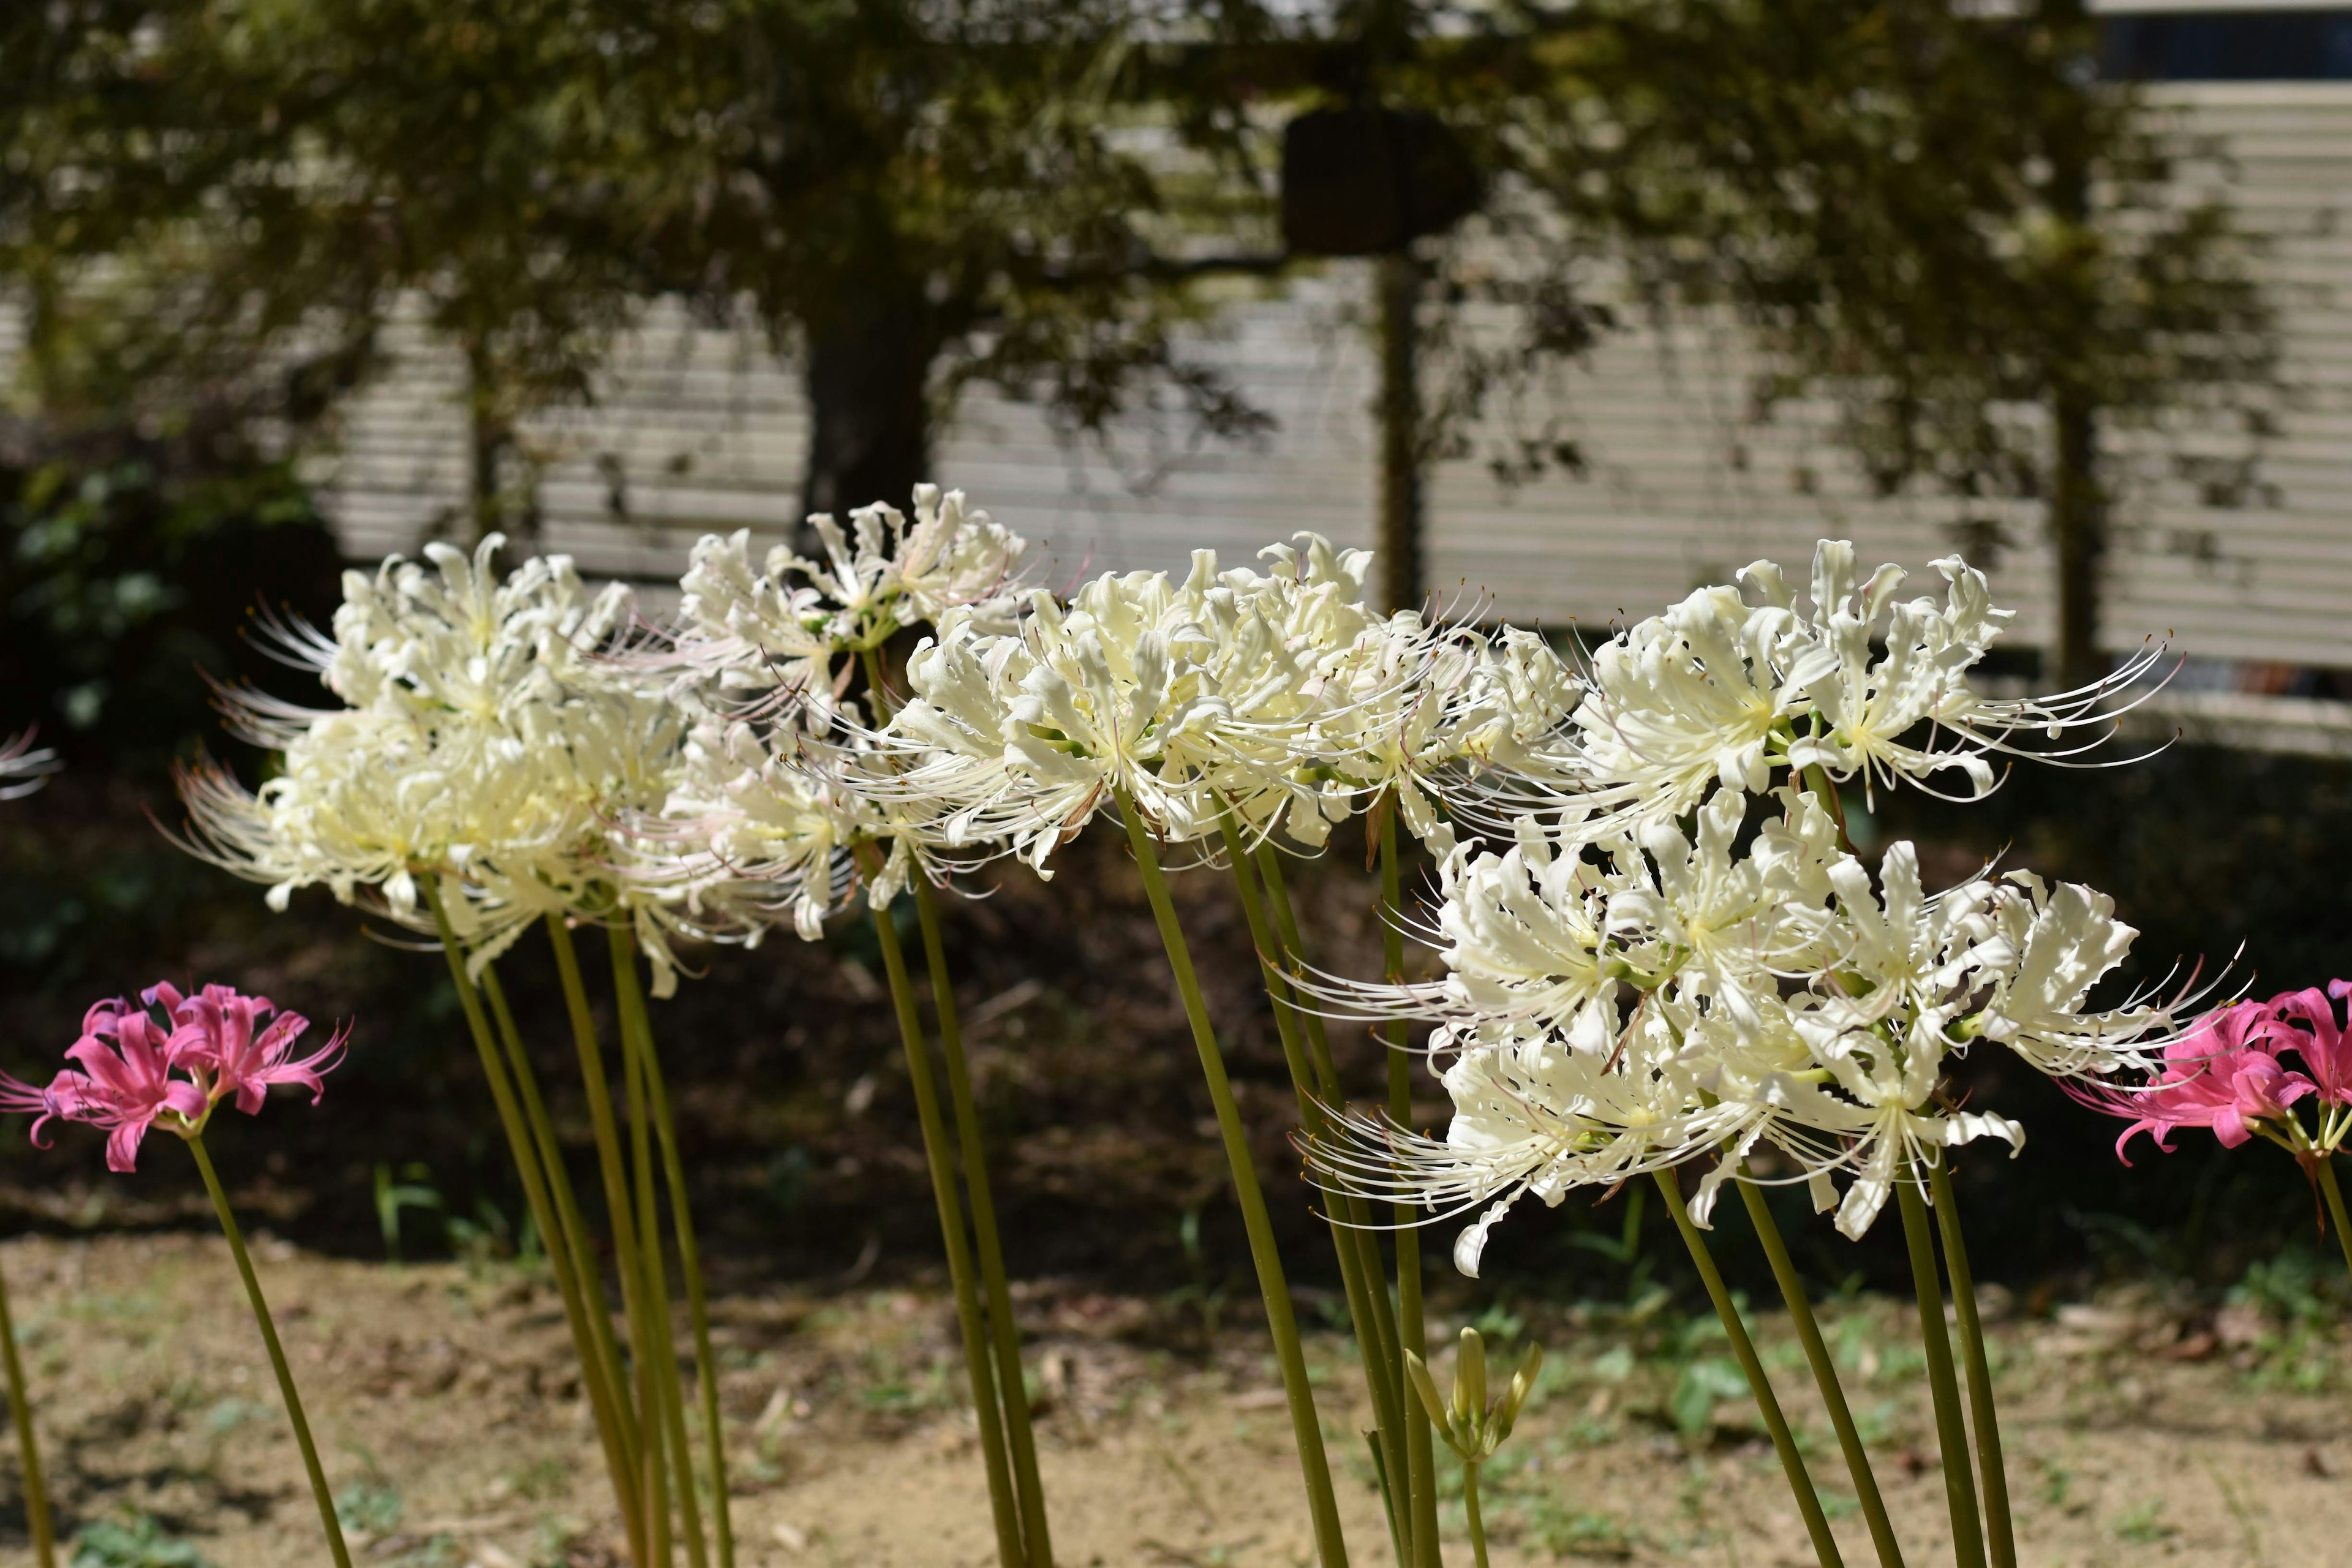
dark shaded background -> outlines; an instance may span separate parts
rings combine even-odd
[[[301,697],[308,679],[270,666],[239,635],[254,605],[282,604],[323,623],[338,597],[333,544],[292,477],[227,441],[110,437],[37,462],[0,460],[5,619],[0,666],[8,731],[36,721],[68,764],[40,795],[0,807],[0,1065],[28,1079],[49,1072],[89,1001],[166,978],[229,980],[320,1019],[353,1019],[356,1047],[318,1109],[282,1096],[257,1124],[231,1115],[210,1143],[242,1198],[305,1246],[381,1257],[380,1184],[414,1189],[400,1231],[411,1258],[460,1246],[510,1247],[521,1208],[439,957],[312,892],[273,917],[254,889],[172,850],[150,820],[176,821],[167,764],[219,738],[198,671],[260,679]],[[991,896],[950,905],[950,937],[1015,1273],[1160,1292],[1241,1286],[1247,1262],[1185,1026],[1124,842],[1098,830],[1066,850],[1050,887],[1017,867],[993,874]],[[657,1016],[711,1255],[723,1282],[864,1279],[929,1272],[937,1248],[919,1140],[870,928],[843,918],[824,942],[716,951]],[[2106,889],[2144,933],[2129,980],[2163,973],[2179,954],[2223,961],[2243,942],[2259,995],[2347,971],[2341,886],[2352,834],[2352,767],[2179,746],[2132,767],[2089,773],[2020,769],[1990,802],[1963,810],[1916,796],[1881,803],[1877,837],[1915,836],[1932,876],[1956,880],[1989,856]],[[2046,1304],[2126,1269],[2214,1294],[2283,1247],[2316,1245],[2315,1208],[2294,1164],[2264,1145],[2226,1153],[2199,1132],[2126,1170],[2112,1152],[2119,1123],[2084,1111],[1996,1050],[1969,1065],[1971,1094],[2030,1127],[2022,1154],[1978,1146],[1958,1165],[1980,1272]],[[1321,1284],[1330,1267],[1286,1140],[1295,1110],[1242,921],[1222,872],[1196,869],[1175,879],[1297,1276]],[[67,1127],[48,1152],[29,1148],[19,1122],[0,1138],[0,1225],[68,1230],[208,1224],[178,1149],[155,1140],[135,1176],[109,1175],[94,1134]],[[1593,1240],[1618,1234],[1623,1209],[1576,1199],[1549,1215],[1531,1205],[1496,1233],[1476,1295],[1612,1296],[1626,1274]],[[1373,974],[1379,948],[1360,835],[1295,871],[1308,931],[1328,967]],[[502,965],[593,1203],[585,1126],[544,942],[527,939]],[[1822,1285],[1906,1284],[1891,1224],[1851,1247],[1787,1192],[1781,1220]],[[1769,1289],[1742,1218],[1727,1210],[1721,1243],[1731,1270]],[[1340,1029],[1345,1071],[1371,1095],[1380,1067],[1360,1029]],[[1643,1267],[1676,1279],[1670,1233],[1649,1205]],[[1425,1082],[1423,1121],[1443,1118],[1443,1093]],[[1444,1276],[1450,1228],[1431,1236],[1433,1268]],[[598,943],[583,944],[597,993],[605,992]],[[249,778],[261,760],[226,744]]]

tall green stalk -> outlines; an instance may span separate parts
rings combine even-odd
[[[341,1531],[333,1501],[292,1373],[229,1200],[217,1176],[199,1133],[190,1131],[184,1136],[222,1225],[268,1352],[299,1447],[336,1568],[352,1568],[352,1560]]]
[[[2346,1203],[2330,1157],[2323,1156],[2317,1161],[2317,1175],[2347,1267],[2347,1271],[2352,1271],[2352,1216],[2347,1215]]]
[[[996,1531],[1000,1568],[1018,1568],[1025,1560],[1018,1505],[1011,1478],[992,1367],[992,1356],[973,1275],[954,1168],[910,978],[894,921],[887,907],[872,910],[914,1093],[948,1264],[981,1440],[982,1454]]]
[[[1751,1339],[1696,1224],[1691,1219],[1673,1171],[1654,1173],[1668,1210],[1684,1239],[1758,1404],[1822,1568],[1841,1568],[1842,1557],[1805,1464]]]
[[[1382,933],[1385,978],[1393,985],[1405,981],[1400,860],[1396,827],[1399,807],[1391,789],[1372,811],[1379,823],[1381,884],[1379,919]],[[1442,1559],[1438,1543],[1433,1433],[1427,1414],[1416,1406],[1406,1413],[1414,1542],[1421,1568],[1440,1568]],[[1418,1215],[1408,1203],[1395,1205],[1400,1352],[1427,1358]],[[1398,1125],[1411,1125],[1411,1062],[1405,1021],[1397,1018],[1387,1025],[1388,1110]]]
[[[713,1543],[719,1568],[733,1568],[734,1555],[723,1418],[718,1391],[718,1371],[709,1323],[707,1289],[689,1203],[683,1163],[647,1008],[636,977],[633,944],[628,963],[619,971],[625,979],[618,998],[624,1031],[633,1032],[645,1073],[653,1123],[663,1164],[698,1371],[699,1413],[709,1458]]]
[[[634,1412],[627,1399],[620,1401],[632,1447],[631,1485],[625,1493],[635,1516],[647,1491],[645,1428],[659,1429],[644,1397],[649,1372],[651,1334],[643,1297],[644,1272],[638,1250],[633,1208],[611,1091],[573,940],[562,915],[550,914],[546,923],[570,1017],[598,1156],[632,1355],[635,1358],[638,1406]],[[641,1521],[633,1528],[634,1548],[642,1563],[649,1550]]]
[[[55,1568],[54,1535],[42,1468],[31,1415],[29,1400],[4,1279],[0,1279],[0,1360],[5,1360],[7,1388],[26,1494],[28,1529],[36,1552],[37,1568]]]
[[[966,1336],[967,1364],[975,1378],[992,1373],[1001,1392],[1002,1426],[996,1429],[1011,1490],[1013,1535],[1028,1568],[1050,1568],[1052,1558],[1022,1361],[973,1098],[936,912],[928,885],[919,874],[913,879],[915,896],[969,1196],[990,1338],[982,1342]],[[924,1133],[936,1191],[943,1193],[940,1217],[952,1249],[964,1244],[962,1203],[957,1197],[944,1132],[925,1122]],[[869,646],[858,653],[874,721],[884,722],[895,706],[884,676],[880,648]],[[914,1033],[907,1037],[911,1065],[919,1055],[924,1082],[929,1083],[928,1057],[916,1012]],[[859,854],[869,877],[877,869],[878,847],[866,847]],[[891,948],[898,948],[895,926],[885,936]],[[999,1507],[1000,1547],[1006,1520]],[[996,1481],[992,1478],[992,1500],[996,1500]]]
[[[1925,1201],[1914,1181],[1898,1180],[1895,1184],[1913,1276],[1953,1533],[1956,1560],[1960,1568],[1984,1568],[1986,1557],[1976,1489],[1971,1475],[1969,1442],[1943,1310],[1943,1288],[1937,1266],[1934,1239]]]
[[[1863,1442],[1843,1394],[1833,1360],[1823,1339],[1802,1279],[1794,1264],[1768,1204],[1752,1182],[1736,1182],[1758,1235],[1762,1243],[1831,1419],[1882,1568],[1903,1568],[1904,1560]]]
[[[631,1115],[638,1230],[645,1243],[641,1259],[646,1270],[647,1300],[656,1345],[654,1391],[671,1468],[670,1484],[676,1492],[680,1532],[691,1568],[705,1568],[708,1554],[686,1426],[665,1252],[661,1247],[655,1157],[651,1144],[656,1134],[650,1033],[636,977],[634,936],[623,923],[607,924],[627,1077],[626,1090]]]
[[[1392,1377],[1399,1404],[1410,1401],[1409,1385],[1404,1380],[1402,1347],[1372,1217],[1372,1205],[1354,1193],[1338,1194],[1359,1245],[1372,1311],[1372,1327],[1379,1335],[1383,1374]],[[1286,973],[1296,982],[1304,976],[1307,957],[1282,869],[1282,855],[1271,843],[1260,843],[1255,857],[1260,882],[1267,893]],[[1309,1007],[1297,1011],[1316,1070],[1320,1095],[1326,1105],[1343,1105],[1348,1099],[1339,1080],[1324,1016]],[[1391,1479],[1400,1489],[1410,1484],[1402,1458]],[[1409,1519],[1402,1532],[1409,1544],[1411,1534]]]
[[[1371,1253],[1374,1268],[1368,1277],[1366,1257],[1369,1232],[1345,1222],[1350,1194],[1334,1192],[1327,1196],[1332,1237],[1376,1423],[1383,1497],[1391,1513],[1402,1568],[1412,1563],[1410,1529],[1391,1493],[1390,1479],[1409,1475],[1397,1388],[1388,1380],[1392,1362],[1384,1350],[1371,1304],[1370,1290],[1386,1290],[1386,1283],[1377,1271],[1377,1251]],[[1260,969],[1297,1100],[1302,1128],[1309,1141],[1323,1141],[1328,1131],[1324,1105],[1300,1034],[1298,1013],[1276,961],[1279,949],[1270,927],[1249,849],[1230,811],[1220,825],[1234,878],[1259,958]]]
[[[975,1256],[991,1331],[1010,1464],[1028,1568],[1051,1568],[1053,1557],[1016,1321],[1013,1310],[996,1213],[986,1169],[985,1151],[935,900],[929,884],[919,873],[912,881],[957,1137],[961,1148],[965,1188],[971,1213]]]
[[[539,1159],[483,1006],[480,993],[467,970],[464,948],[447,917],[436,879],[425,878],[422,886],[468,1027],[535,1226],[548,1243],[547,1254],[577,1352],[583,1363],[583,1379],[589,1376],[585,1364],[593,1353],[594,1340],[585,1320],[585,1310],[544,1182]],[[616,1501],[634,1550],[640,1546],[633,1487],[615,1479]],[[613,1452],[608,1436],[607,1461],[617,1477],[626,1472],[625,1458]]]
[[[645,1043],[644,1063],[655,1125],[658,1133],[688,1305],[689,1328],[698,1353],[699,1412],[709,1456],[714,1550],[719,1568],[733,1568],[733,1542],[723,1420],[717,1384],[718,1370],[708,1324],[707,1295],[667,1092],[656,1053],[648,1037]]]
[[[1118,802],[1192,1034],[1226,1153],[1281,1371],[1310,1510],[1318,1558],[1323,1568],[1345,1568],[1348,1559],[1321,1434],[1289,1292],[1248,1142],[1207,1008],[1149,830],[1126,791],[1120,790]]]
[[[1994,1568],[2016,1568],[2018,1560],[1990,1364],[1964,1237],[1947,1164],[1940,1157],[1930,1167],[1931,1189],[1959,1327],[1990,1553]]]
[[[552,1199],[562,1234],[549,1238],[551,1248],[561,1244],[566,1250],[589,1342],[583,1353],[583,1380],[615,1486],[624,1489],[635,1470],[634,1423],[626,1419],[625,1403],[618,1394],[624,1376],[601,1281],[601,1265],[579,1207],[553,1127],[494,965],[484,964],[480,984],[506,1049],[509,1070],[539,1152],[542,1174]]]

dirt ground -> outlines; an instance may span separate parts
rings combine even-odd
[[[2027,1564],[2323,1564],[2346,1561],[2352,1517],[2352,1414],[2328,1394],[2344,1371],[2333,1334],[2294,1336],[2250,1308],[2182,1317],[2143,1290],[2042,1313],[2004,1312],[1998,1328],[2005,1437]],[[602,1479],[553,1293],[516,1265],[401,1267],[317,1258],[265,1237],[257,1257],[363,1562],[425,1568],[590,1568],[613,1562]],[[223,1244],[174,1234],[77,1240],[29,1237],[1,1246],[60,1515],[85,1536],[85,1568],[309,1568],[325,1559],[295,1452]],[[936,1293],[833,1283],[823,1291],[783,1288],[715,1303],[742,1564],[979,1565],[992,1558],[984,1490],[957,1380],[950,1315]],[[1040,1286],[1022,1297],[1056,1554],[1065,1564],[1291,1565],[1310,1561],[1297,1476],[1262,1331],[1246,1299],[1143,1300]],[[1539,1337],[1550,1354],[1540,1394],[1486,1484],[1502,1565],[1585,1560],[1769,1568],[1811,1561],[1771,1454],[1706,1321],[1681,1318],[1656,1298],[1486,1323],[1494,1339]],[[1942,1494],[1906,1303],[1865,1298],[1827,1308],[1828,1326],[1914,1564],[1950,1561]],[[1351,1346],[1326,1333],[1315,1363],[1355,1562],[1383,1562],[1387,1545],[1360,1442]],[[1759,1336],[1832,1498],[1849,1563],[1870,1560],[1832,1445],[1779,1317],[1759,1312]],[[28,1563],[11,1442],[0,1494],[0,1560]]]

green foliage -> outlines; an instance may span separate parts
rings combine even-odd
[[[120,431],[94,434],[45,458],[0,462],[0,689],[7,692],[6,729],[36,723],[66,747],[68,763],[102,759],[147,776],[216,730],[202,672],[226,679],[241,667],[238,635],[252,608],[292,601],[310,610],[330,600],[337,569],[332,541],[289,466],[246,454],[233,439],[152,442]]]
[[[1701,1443],[1712,1430],[1714,1408],[1720,1402],[1751,1398],[1747,1378],[1738,1363],[1728,1357],[1715,1356],[1689,1362],[1679,1370],[1669,1403],[1669,1411],[1675,1426],[1686,1443]]]
[[[127,1512],[120,1522],[101,1521],[85,1527],[77,1540],[71,1568],[215,1568],[194,1545],[172,1536],[151,1514]]]
[[[2258,1311],[2262,1326],[2250,1347],[2252,1357],[2251,1378],[2257,1387],[2275,1387],[2305,1394],[2321,1393],[2340,1380],[2339,1329],[2344,1318],[2344,1273],[2340,1258],[2323,1255],[2305,1247],[2289,1247],[2270,1258],[2257,1258],[2226,1297],[2230,1305]]]
[[[411,1162],[402,1167],[399,1180],[395,1180],[390,1163],[378,1163],[374,1168],[374,1203],[388,1260],[395,1264],[403,1261],[402,1235],[402,1215],[411,1207],[439,1213],[446,1205],[439,1191],[431,1184],[431,1167],[421,1162]]]
[[[397,1527],[404,1512],[404,1497],[397,1484],[379,1478],[354,1483],[337,1494],[334,1500],[338,1521],[346,1533],[373,1535],[387,1533]]]
[[[2179,1533],[2178,1529],[2161,1520],[2164,1505],[2162,1500],[2150,1500],[2135,1506],[2117,1518],[2112,1528],[2116,1537],[2127,1543],[2143,1546],[2156,1545]]]

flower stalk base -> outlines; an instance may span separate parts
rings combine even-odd
[[[184,1137],[213,1203],[244,1285],[275,1374],[297,1442],[336,1568],[352,1568],[352,1558],[343,1538],[333,1501],[291,1371],[233,1210],[199,1134],[192,1132]]]

